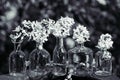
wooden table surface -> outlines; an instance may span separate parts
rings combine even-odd
[[[72,76],[72,79],[75,80],[120,80],[120,78],[114,75],[104,77],[93,75],[91,77],[89,76],[90,77],[86,76],[88,77],[83,76],[85,77],[80,77]],[[15,77],[7,75],[0,75],[0,80],[25,80],[27,79],[16,77]],[[64,80],[65,77],[54,77],[53,79],[51,78],[37,79],[30,79],[30,78],[26,80]]]

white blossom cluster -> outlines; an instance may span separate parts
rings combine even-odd
[[[24,25],[24,29],[22,30],[22,34],[23,32],[25,37],[26,36],[30,39],[31,39],[33,35],[32,32],[33,32],[32,29],[34,28],[35,22],[36,21],[32,21],[32,22],[28,20],[29,21],[25,20],[23,21],[22,22],[23,27]],[[30,30],[32,31],[27,31]]]
[[[23,28],[19,26],[15,28],[16,29],[12,31],[16,33],[15,34],[11,34],[10,36],[13,41],[16,41],[18,38],[20,42],[22,39],[23,41],[24,37],[28,37],[28,38],[33,40],[37,42],[38,43],[43,43],[48,40],[47,38],[49,35],[51,31],[51,27],[54,26],[55,22],[54,20],[50,19],[46,20],[48,19],[44,19],[39,22],[40,21],[31,21],[27,20],[29,21],[25,20],[23,21],[22,24]]]
[[[11,37],[12,42],[19,42],[23,41],[24,37],[21,31],[22,31],[22,30],[21,26],[17,26],[15,29],[15,31],[14,29],[12,34],[10,34],[10,39]]]
[[[31,31],[28,32],[27,30],[24,29],[22,32],[31,39],[32,39],[38,43],[43,43],[48,40],[47,38],[49,36],[50,32],[49,28],[48,27],[52,24],[50,22],[51,22],[51,20],[48,21],[46,20],[43,20],[41,22],[38,22],[38,21],[33,21],[31,22],[31,21],[27,21],[26,20],[21,23],[24,25],[24,27],[29,29],[31,28]],[[45,25],[43,25],[43,22]],[[50,21],[50,22],[49,21]],[[45,22],[45,23],[44,23]]]
[[[43,43],[48,40],[47,37],[48,37],[50,33],[52,33],[57,37],[65,37],[71,34],[69,32],[73,24],[75,23],[73,18],[67,17],[62,17],[55,22],[54,20],[50,19],[44,19],[39,22],[40,21],[31,21],[27,20],[29,21],[26,20],[22,21],[22,24],[23,28],[22,28],[19,26],[15,28],[17,29],[13,30],[17,33],[16,34],[12,34],[9,36],[13,39],[12,40],[16,41],[15,40],[21,37],[20,41],[21,39],[22,41],[24,37],[28,37],[29,39],[33,39],[35,41],[39,43]]]
[[[90,34],[86,27],[84,27],[84,26],[79,24],[76,28],[77,29],[73,29],[73,39],[79,44],[81,44],[87,41],[89,41]]]
[[[75,23],[73,18],[67,17],[61,17],[61,18],[57,20],[55,24],[52,28],[53,32],[53,35],[57,37],[65,37],[70,35],[70,30],[73,24]]]
[[[105,49],[106,50],[111,48],[113,44],[112,37],[111,35],[107,33],[108,34],[103,34],[101,35],[99,40],[98,43],[97,47],[100,49],[104,50]]]
[[[51,33],[52,32],[52,28],[55,24],[55,21],[51,19],[44,19],[40,22],[41,24],[41,25],[47,29],[48,33]]]

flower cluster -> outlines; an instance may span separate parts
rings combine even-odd
[[[79,24],[76,28],[77,29],[73,29],[73,39],[79,44],[81,44],[87,41],[89,41],[90,34],[86,27],[84,27],[84,26]]]
[[[103,34],[99,37],[101,38],[99,39],[97,47],[100,49],[104,50],[105,49],[110,49],[111,48],[113,44],[112,37],[110,34]]]
[[[55,21],[51,19],[44,19],[40,22],[41,24],[41,25],[47,29],[48,33],[51,33],[52,32],[52,28],[55,24]]]
[[[73,24],[75,23],[73,18],[67,17],[62,17],[58,20],[57,21],[53,27],[52,26],[53,34],[54,36],[59,37],[65,37],[70,35],[70,30]]]
[[[24,29],[22,29],[22,34],[23,32],[25,37],[26,35],[29,39],[30,40],[31,39],[33,35],[32,34],[33,31],[32,31],[34,27],[35,23],[35,21],[32,21],[32,22],[28,20],[29,21],[25,20],[23,21],[22,22],[22,26],[23,24]]]
[[[35,41],[39,43],[43,43],[48,40],[47,37],[48,37],[50,33],[52,33],[57,37],[65,37],[71,34],[69,32],[71,28],[71,27],[75,22],[74,23],[74,19],[67,17],[61,17],[55,24],[55,21],[51,19],[44,19],[39,22],[40,21],[30,21],[24,20],[22,23],[23,28],[19,27],[21,26],[15,27],[17,28],[13,31],[17,32],[16,34],[12,35],[11,36],[12,39],[14,39],[14,41],[19,38],[21,37],[20,41],[21,40],[25,37],[29,37],[27,38],[32,39]]]
[[[24,35],[23,35],[21,26],[17,26],[15,29],[14,31],[13,29],[13,32],[10,36],[10,37],[13,43],[14,42],[19,42],[23,41],[24,37]]]
[[[55,21],[50,19],[46,20],[48,19],[44,19],[39,22],[37,21],[31,21],[27,20],[29,21],[25,20],[23,21],[22,24],[23,28],[19,27],[21,26],[16,27],[16,29],[12,31],[16,33],[14,34],[12,34],[10,35],[11,39],[15,41],[19,38],[21,39],[19,39],[20,41],[23,40],[24,37],[29,37],[27,38],[32,39],[38,43],[43,43],[48,40],[47,38],[49,35],[51,30],[51,26],[54,26]]]
[[[43,43],[48,40],[47,37],[49,36],[50,32],[48,29],[49,26],[47,25],[50,25],[49,20],[48,22],[44,20],[40,21],[42,22],[34,21],[30,22],[32,21],[26,21],[26,20],[21,23],[23,24],[25,28],[30,29],[32,30],[30,31],[28,31],[24,29],[22,32],[28,37],[31,39],[32,39],[38,43]],[[46,25],[43,25],[43,23],[44,23]],[[43,22],[47,22],[45,23]],[[47,28],[46,29],[46,27],[47,27]]]

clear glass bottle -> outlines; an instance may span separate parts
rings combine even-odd
[[[107,76],[112,74],[112,58],[111,53],[106,50],[100,50],[102,51],[98,51],[95,55],[95,59],[96,65],[95,64],[96,68],[95,74],[101,76]]]
[[[93,73],[92,72],[92,68],[93,56],[93,51],[89,48],[85,47],[84,44],[82,44],[78,45],[78,46],[74,48],[69,50],[68,53],[69,67],[69,68],[74,70],[73,73],[74,76],[83,76],[89,74]]]
[[[29,69],[30,73],[29,74],[31,78],[37,78],[47,74],[49,71],[49,70],[46,65],[51,62],[49,61],[51,60],[50,57],[50,55],[48,51],[47,51],[43,48],[43,44],[41,44],[37,43],[36,46],[37,44],[36,48],[37,49],[35,49],[31,52],[29,57],[30,65],[30,71]]]
[[[11,52],[9,56],[9,74],[13,76],[22,77],[24,76],[25,72],[24,73],[25,69],[25,55],[23,51],[22,52],[20,46],[21,48],[21,42],[14,42],[14,51]]]
[[[63,38],[62,37],[58,37],[56,40],[56,44],[55,48],[53,52],[53,62],[54,66],[53,73],[55,76],[64,76],[65,75],[67,70],[66,69],[67,53],[66,50],[65,50],[63,42]]]

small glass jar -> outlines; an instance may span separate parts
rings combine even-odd
[[[23,51],[21,51],[21,42],[14,42],[14,50],[10,53],[9,58],[9,74],[12,76],[23,77],[25,73],[25,55]]]
[[[64,76],[66,73],[67,69],[66,68],[67,54],[66,50],[65,50],[63,42],[63,38],[61,37],[57,37],[56,41],[56,45],[54,50],[53,53],[53,65],[54,63],[53,74],[56,76]]]
[[[69,50],[68,53],[69,68],[74,70],[73,73],[74,76],[83,76],[87,74],[91,74],[92,73],[92,69],[93,55],[93,51],[89,48],[85,47],[82,43],[81,45],[78,45],[78,46],[74,48]]]
[[[112,58],[111,53],[106,50],[100,50],[102,51],[98,51],[95,55],[96,69],[95,74],[101,76],[108,76],[112,74]]]
[[[33,50],[30,54],[29,59],[30,63],[30,67],[29,74],[31,78],[37,78],[47,74],[49,71],[49,70],[46,65],[49,64],[51,59],[50,60],[50,56],[49,52],[44,49],[42,44],[37,43],[36,46],[37,44],[36,49]]]

